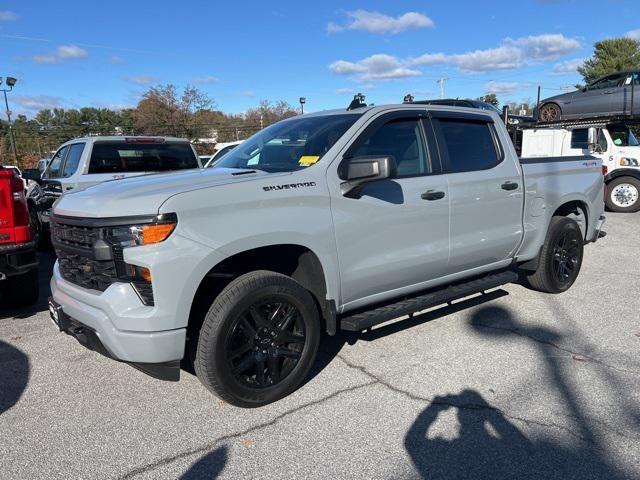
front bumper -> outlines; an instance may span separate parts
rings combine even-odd
[[[109,349],[103,344],[100,337],[96,331],[67,315],[62,308],[50,296],[49,303],[49,307],[52,318],[61,331],[75,338],[80,344],[89,349],[117,361],[123,361],[113,355]],[[180,360],[175,360],[166,362],[154,363],[130,362],[124,362],[155,378],[168,381],[178,381],[180,377]]]
[[[60,306],[65,315],[72,319],[76,327],[80,327],[88,341],[80,342],[88,347],[116,360],[134,364],[163,364],[169,362],[178,362],[183,358],[186,338],[186,328],[160,331],[134,331],[117,328],[116,324],[134,326],[139,323],[140,318],[153,314],[154,307],[143,306],[131,284],[120,283],[113,284],[104,292],[98,292],[81,288],[63,279],[56,263],[50,285],[53,301]],[[71,334],[78,329],[65,331]]]
[[[38,261],[36,255],[36,246],[34,242],[30,242],[25,244],[15,245],[0,245],[0,279],[23,274],[32,269],[38,267]]]

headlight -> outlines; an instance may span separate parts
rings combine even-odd
[[[122,247],[129,247],[159,243],[167,239],[174,230],[177,225],[177,217],[175,213],[157,215],[153,221],[146,223],[117,226],[108,228],[106,234],[107,240],[112,244],[119,245]]]
[[[640,162],[636,159],[635,158],[621,157],[619,162],[620,166],[640,166]]]

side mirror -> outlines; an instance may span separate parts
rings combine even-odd
[[[591,127],[589,128],[588,129],[588,150],[591,152],[598,152],[599,148],[598,141],[597,142],[598,136],[598,131],[595,127]]]
[[[397,172],[397,166],[394,156],[361,156],[344,160],[340,166],[339,173],[340,178],[345,181],[341,186],[343,196],[357,198],[361,190],[363,184],[395,177]]]
[[[585,86],[581,88],[581,91],[584,92],[588,91],[588,86]]]
[[[41,176],[42,174],[39,169],[23,169],[22,172],[22,178],[26,180],[30,180],[35,181],[40,184],[42,180]]]

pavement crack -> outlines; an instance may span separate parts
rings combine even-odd
[[[567,426],[551,422],[543,422],[538,420],[521,417],[511,414],[499,408],[488,405],[472,404],[464,404],[444,401],[435,397],[424,397],[413,393],[395,386],[372,373],[362,366],[353,363],[349,361],[341,355],[336,356],[349,367],[358,370],[367,376],[372,379],[371,385],[378,384],[394,392],[416,401],[420,402],[453,407],[461,409],[481,411],[481,410],[494,412],[511,420],[523,423],[529,426],[534,425],[547,428],[555,428],[566,432],[573,437],[583,441],[597,445],[591,437],[578,434],[574,430]]]
[[[542,339],[526,333],[518,329],[514,328],[503,327],[495,326],[474,322],[472,326],[496,330],[505,331],[532,340],[537,343],[543,344],[572,355],[579,357],[613,370],[634,375],[638,375],[640,372],[633,370],[620,367],[610,364],[598,358],[579,352],[575,351],[563,346],[547,340]]]
[[[271,420],[246,429],[242,431],[221,436],[204,445],[169,456],[160,459],[142,466],[135,468],[118,478],[122,480],[129,479],[181,459],[206,452],[214,448],[219,444],[223,442],[247,435],[273,425],[281,420],[306,408],[322,404],[342,394],[352,392],[367,387],[376,383],[375,381],[365,383],[339,390],[327,396],[317,400],[309,402],[284,412]]]

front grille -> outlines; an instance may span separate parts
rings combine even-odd
[[[55,223],[53,223],[51,232],[53,241],[65,245],[76,247],[92,248],[98,236],[95,228]]]
[[[60,273],[65,280],[85,288],[103,291],[107,289],[117,278],[115,263],[113,260],[94,260],[82,255],[67,252],[56,247],[56,253],[58,257]]]
[[[153,306],[154,300],[152,285],[140,278],[136,267],[125,262],[123,249],[118,239],[109,236],[109,227],[82,225],[82,220],[77,218],[69,219],[53,216],[51,226],[52,240],[58,259],[58,263],[61,276],[67,281],[84,288],[101,291],[105,291],[110,285],[116,282],[131,283],[143,304]]]

